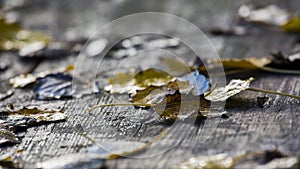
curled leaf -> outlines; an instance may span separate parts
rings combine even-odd
[[[250,87],[250,83],[255,79],[251,77],[252,78],[250,78],[246,80],[235,79],[230,81],[229,84],[224,87],[220,87],[213,89],[213,90],[206,93],[205,94],[205,99],[212,101],[212,102],[225,101],[229,98],[249,88]]]

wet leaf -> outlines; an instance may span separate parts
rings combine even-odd
[[[73,65],[70,65],[64,68],[59,69],[55,71],[50,71],[50,70],[34,74],[22,74],[16,77],[9,80],[10,84],[14,87],[17,88],[21,88],[33,83],[37,81],[37,79],[42,78],[50,74],[61,72],[62,73],[71,71],[75,68],[74,67]]]
[[[47,36],[41,33],[27,30],[23,29],[19,24],[15,23],[10,23],[2,17],[0,17],[0,50],[9,50],[20,49],[26,45],[38,42],[47,44],[50,40],[50,37]]]
[[[23,107],[23,108],[15,110],[11,110],[11,109],[0,112],[1,116],[0,117],[0,127],[1,143],[4,143],[9,141],[13,143],[17,143],[18,142],[18,138],[16,136],[14,132],[18,131],[21,128],[28,128],[28,127],[40,124],[42,122],[50,122],[61,121],[66,119],[66,116],[61,109],[40,109],[36,107]]]
[[[114,76],[116,77],[111,78],[110,81],[110,85],[106,86],[105,86],[104,90],[108,91],[111,93],[122,93],[135,94],[137,90],[141,90],[145,89],[150,86],[162,86],[170,82],[175,80],[175,78],[163,71],[156,69],[151,68],[140,72],[136,74],[130,73],[119,73]]]
[[[183,163],[178,165],[179,166],[172,167],[172,169],[232,169],[234,165],[234,159],[229,156],[225,154],[216,154],[218,155],[202,156],[192,158]]]
[[[99,92],[99,88],[96,84],[91,86],[90,85],[92,84],[82,82],[82,81],[78,79],[74,79],[72,76],[63,74],[61,73],[57,73],[55,74],[48,74],[47,76],[38,79],[34,89],[33,91],[35,95],[38,100],[47,100],[64,98],[79,97],[80,97],[85,94],[89,94]],[[77,80],[76,85],[72,86],[73,80]]]
[[[212,102],[225,101],[229,98],[249,88],[250,87],[250,83],[255,79],[251,77],[252,78],[250,78],[246,80],[235,79],[230,81],[229,84],[224,87],[218,87],[206,93],[205,94],[205,99],[212,101]]]

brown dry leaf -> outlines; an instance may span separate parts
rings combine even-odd
[[[209,100],[213,102],[225,101],[229,98],[249,88],[250,87],[250,83],[255,79],[252,77],[246,80],[235,79],[231,80],[229,84],[228,85],[224,87],[220,87],[213,89],[213,90],[206,93],[205,94],[205,99]]]

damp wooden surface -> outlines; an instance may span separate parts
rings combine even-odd
[[[170,128],[175,132],[154,143],[150,147],[133,158],[123,158],[106,161],[108,168],[168,168],[195,156],[208,154],[223,153],[235,154],[247,151],[268,150],[278,149],[284,153],[300,155],[300,101],[295,99],[285,97],[246,91],[230,99],[226,105],[226,109],[229,118],[211,118],[195,123],[183,122],[172,126],[153,121],[158,115],[151,110],[136,109],[132,107],[110,107],[99,109],[91,114],[86,113],[88,108],[99,103],[105,103],[122,101],[122,97],[112,96],[104,92],[95,95],[85,96],[79,99],[48,101],[38,101],[34,99],[31,88],[27,89],[16,89],[13,96],[0,102],[1,110],[8,104],[12,102],[15,106],[38,105],[54,108],[63,107],[71,124],[81,131],[90,133],[90,137],[94,138],[97,142],[107,143],[122,142],[137,142],[146,143],[150,141],[165,128]],[[68,122],[60,122],[28,128],[20,144],[1,146],[1,153],[12,151],[21,150],[14,154],[13,158],[24,164],[26,168],[36,168],[36,163],[64,155],[83,152],[93,143],[73,130]],[[227,43],[221,57],[232,57],[251,56],[265,56],[274,51],[291,51],[296,45],[300,45],[297,41],[300,36],[293,34],[288,34],[278,31],[261,28],[258,32],[243,37],[211,37],[217,44],[219,40]],[[52,67],[58,67],[76,63],[76,56],[69,56],[62,59],[53,59],[25,61],[12,53],[0,53],[1,62],[5,60],[13,63],[5,72],[0,74],[1,83],[0,93],[10,89],[9,79],[21,73],[46,70]],[[288,75],[259,72],[236,77],[241,78],[256,77],[252,87],[262,88],[296,95],[300,95],[300,75]],[[265,96],[270,99],[262,107],[257,103],[257,98]]]

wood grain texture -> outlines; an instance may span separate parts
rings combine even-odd
[[[0,154],[12,151],[23,150],[13,154],[13,159],[22,164],[26,168],[34,168],[37,162],[41,162],[52,158],[75,153],[84,153],[93,143],[75,131],[72,127],[86,133],[97,142],[106,145],[122,142],[132,142],[149,143],[165,129],[172,133],[153,143],[149,148],[133,157],[108,160],[107,164],[108,168],[168,168],[182,162],[191,157],[200,155],[222,153],[237,154],[245,151],[268,150],[278,149],[283,152],[300,156],[300,101],[295,99],[267,94],[246,91],[228,100],[226,104],[226,108],[229,118],[209,118],[195,123],[187,122],[180,122],[176,125],[165,124],[158,120],[158,115],[151,109],[138,109],[131,107],[107,107],[99,109],[91,113],[86,112],[88,108],[96,104],[126,101],[127,96],[111,95],[105,92],[76,99],[49,101],[38,101],[33,98],[32,89],[17,89],[13,96],[0,102],[0,108],[4,109],[7,104],[13,103],[16,107],[20,106],[34,105],[54,108],[63,107],[70,123],[64,122],[48,124],[29,128],[25,134],[21,144],[1,146]],[[257,32],[243,37],[212,37],[217,42],[221,42],[224,48],[222,57],[266,56],[273,51],[283,51],[287,52],[293,49],[299,36],[262,28],[257,28]],[[0,57],[13,63],[11,68],[0,74],[2,92],[10,88],[7,80],[21,73],[33,70],[37,72],[76,63],[76,56],[70,56],[62,59],[44,60],[38,65],[34,60],[26,64],[15,56],[7,56],[1,52]],[[286,75],[261,72],[253,72],[248,74],[232,76],[228,78],[247,78],[252,76],[256,79],[252,86],[296,95],[300,95],[300,75]],[[284,4],[280,1],[280,5],[288,5],[292,11],[299,0],[289,1]],[[258,104],[257,97],[268,97],[269,99],[263,107]],[[216,128],[212,129],[206,127],[205,123],[217,123]],[[236,10],[228,11],[230,17],[234,17]],[[236,3],[234,10],[241,2],[232,1]],[[107,64],[114,65],[110,59]],[[253,1],[258,4],[264,2],[258,1]],[[200,141],[207,136],[204,142]],[[208,133],[213,130],[212,134]]]

